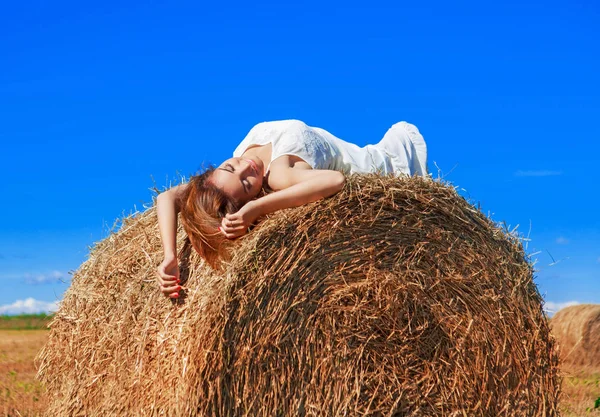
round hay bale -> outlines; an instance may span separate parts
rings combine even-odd
[[[560,348],[560,355],[562,363],[566,365],[578,367],[589,367],[600,369],[600,305],[596,304],[582,304],[564,308],[558,311],[551,320],[551,326],[552,332]]]
[[[357,176],[349,178],[344,190],[330,199],[274,214],[242,240],[222,272],[213,271],[186,245],[183,230],[178,237],[185,295],[178,301],[167,300],[158,292],[153,274],[163,256],[154,208],[125,221],[120,231],[98,243],[76,274],[51,326],[50,339],[40,355],[40,374],[53,398],[48,415],[288,416],[555,416],[559,389],[556,353],[529,263],[517,238],[504,232],[448,186],[428,179]]]

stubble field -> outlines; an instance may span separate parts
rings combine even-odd
[[[34,358],[45,342],[48,335],[48,330],[10,330],[0,329],[0,416],[40,416],[47,402],[47,394],[41,384],[35,380],[36,369],[34,363]]]

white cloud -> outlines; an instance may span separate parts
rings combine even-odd
[[[4,305],[0,305],[0,315],[25,314],[36,314],[44,312],[47,313],[56,311],[58,308],[58,302],[47,302],[34,299],[30,297],[24,300],[18,300],[11,304]]]
[[[31,285],[52,284],[58,283],[60,282],[64,282],[68,279],[67,275],[59,271],[53,271],[48,274],[35,274],[37,275],[29,274],[24,274],[24,282]]]
[[[514,173],[514,176],[521,177],[538,177],[555,176],[562,175],[562,171],[544,170],[519,170]]]
[[[561,236],[557,238],[556,238],[555,242],[562,245],[567,244],[570,242],[569,239],[566,238],[562,236]]]
[[[558,311],[566,307],[567,307],[580,304],[580,302],[576,301],[570,301],[559,303],[550,301],[546,301],[545,303],[544,301],[544,311],[550,316],[551,316]]]

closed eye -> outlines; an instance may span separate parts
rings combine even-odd
[[[234,169],[232,165],[228,163],[226,164],[225,164],[221,167],[217,169],[223,170],[227,172],[232,173],[234,172]]]
[[[229,163],[225,163],[222,168],[218,168],[233,174],[235,172],[234,167]],[[249,182],[247,181],[240,180],[241,183],[245,192],[248,194],[249,194],[249,190],[250,186]]]

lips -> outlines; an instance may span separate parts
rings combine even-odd
[[[257,176],[259,175],[259,170],[257,165],[253,160],[249,159],[244,159],[245,161],[249,163],[252,168]]]

